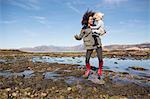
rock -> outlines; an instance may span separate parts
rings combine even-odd
[[[25,95],[29,94],[25,91],[24,94]]]
[[[32,98],[35,96],[33,95],[29,96]]]
[[[49,71],[53,69],[50,67],[47,68],[48,72]]]
[[[100,79],[98,83],[99,84],[105,84],[105,81],[102,79]]]
[[[59,98],[60,99],[67,99],[65,97],[61,95]]]
[[[54,91],[57,93],[59,93],[59,90]]]
[[[70,91],[73,89],[70,87],[68,87],[67,90]]]
[[[42,91],[41,96],[45,97],[46,95],[47,97],[47,93],[43,93]]]
[[[143,71],[148,70],[142,67],[136,66],[131,66],[133,67],[128,67],[134,70],[135,70]]]
[[[108,99],[129,99],[127,97],[121,96],[113,96]]]
[[[95,86],[93,89],[96,93],[97,89]]]
[[[53,91],[55,88],[56,87],[52,87]]]
[[[118,73],[125,74],[130,74],[127,72],[120,72]]]
[[[29,92],[27,94],[29,97],[31,93]]]
[[[15,89],[18,89],[16,86]]]
[[[20,82],[19,85],[22,85],[23,83],[24,82]]]
[[[114,62],[114,64],[119,64],[116,62]]]
[[[14,92],[13,91],[12,96],[16,97],[17,95],[18,94]]]
[[[9,91],[11,90],[11,88],[7,88],[4,90]]]

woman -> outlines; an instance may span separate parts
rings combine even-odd
[[[95,13],[96,12],[88,11],[83,15],[82,21],[82,23],[81,21],[83,27],[79,35],[75,35],[75,39],[77,40],[81,40],[83,37],[84,45],[84,46],[87,51],[86,52],[86,61],[85,59],[87,71],[85,73],[84,77],[88,77],[89,76],[91,67],[90,68],[90,63],[89,63],[91,55],[94,49],[96,50],[98,59],[99,61],[99,67],[98,71],[99,79],[103,80],[102,79],[102,68],[103,64],[102,53],[102,46],[100,37],[97,37],[97,42],[96,42],[97,44],[95,45],[95,41],[92,35],[92,31],[90,27],[93,25],[93,16]]]

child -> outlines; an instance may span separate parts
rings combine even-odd
[[[104,28],[104,24],[102,20],[104,15],[103,13],[98,12],[94,14],[93,18],[94,22],[93,20],[93,26],[91,26],[92,32],[93,32],[92,35],[95,41],[94,45],[92,46],[94,46],[98,45],[97,38],[99,36],[101,36],[105,34],[106,32]]]

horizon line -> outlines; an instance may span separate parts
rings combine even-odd
[[[33,48],[41,46],[48,46],[61,47],[72,47],[81,45],[85,45],[83,44],[79,44],[77,45],[68,46],[64,46],[60,45],[62,46],[56,45],[39,45],[30,47],[26,47],[12,48],[1,48],[0,46],[0,49],[15,49],[28,48]],[[115,45],[132,45],[141,44],[150,43],[150,42],[143,42],[141,43],[130,43],[122,44],[118,43],[110,44],[105,44],[107,45],[102,44],[102,46],[106,46]]]

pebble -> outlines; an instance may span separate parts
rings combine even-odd
[[[6,88],[6,91],[10,91],[12,89],[10,88]]]
[[[27,93],[28,97],[31,93],[29,92]]]
[[[57,93],[59,93],[59,90],[54,91]]]
[[[35,97],[33,96],[35,95],[30,95],[31,98]]]
[[[12,96],[16,97],[17,95],[18,94],[14,92],[13,91]]]
[[[52,87],[53,91],[55,88],[56,87]]]
[[[70,91],[73,89],[70,87],[68,87],[67,90]]]
[[[41,96],[45,96],[43,97],[47,96],[47,93],[41,93]]]

